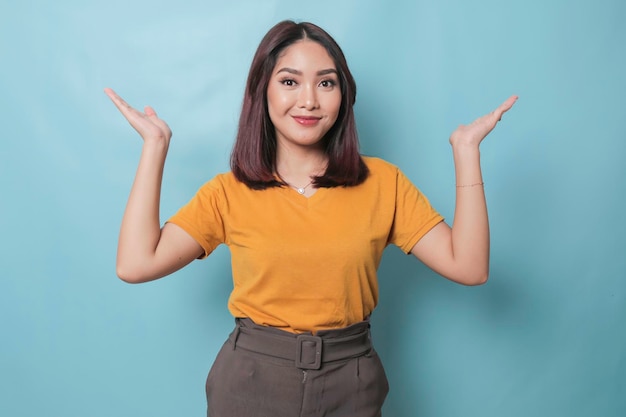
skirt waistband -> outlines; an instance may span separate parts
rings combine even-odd
[[[273,357],[293,361],[296,368],[305,369],[320,369],[324,363],[348,359],[362,356],[371,351],[372,347],[368,321],[361,322],[345,328],[320,331],[316,334],[295,334],[283,331],[275,328],[257,325],[252,320],[245,318],[237,318],[235,330],[228,336],[234,347]]]

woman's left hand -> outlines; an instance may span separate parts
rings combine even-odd
[[[484,138],[495,128],[496,124],[500,121],[503,114],[511,108],[518,98],[518,96],[511,96],[497,108],[490,113],[478,118],[468,125],[461,125],[454,131],[450,137],[450,142],[452,146],[465,145],[475,146],[478,147]]]

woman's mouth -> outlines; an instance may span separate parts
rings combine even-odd
[[[312,126],[318,123],[321,118],[320,117],[308,116],[292,116],[295,121],[301,125],[306,126]]]

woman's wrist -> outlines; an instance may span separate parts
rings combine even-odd
[[[153,139],[145,139],[144,142],[142,151],[149,154],[154,155],[160,155],[167,154],[168,149],[169,145],[169,142],[163,138],[157,138]]]

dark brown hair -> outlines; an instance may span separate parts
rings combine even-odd
[[[274,126],[269,117],[267,101],[267,90],[272,73],[280,55],[287,47],[300,40],[306,39],[316,42],[325,48],[335,65],[338,75],[342,97],[340,109],[336,122],[322,139],[329,161],[325,174],[313,178],[313,184],[318,187],[352,186],[360,184],[367,178],[368,170],[359,153],[359,145],[353,109],[356,97],[356,84],[350,72],[343,52],[334,39],[320,27],[308,22],[296,23],[292,21],[283,21],[272,27],[262,40],[253,58],[246,85],[236,141],[231,154],[231,169],[236,178],[251,188],[258,189],[287,185],[275,178],[276,139]]]

